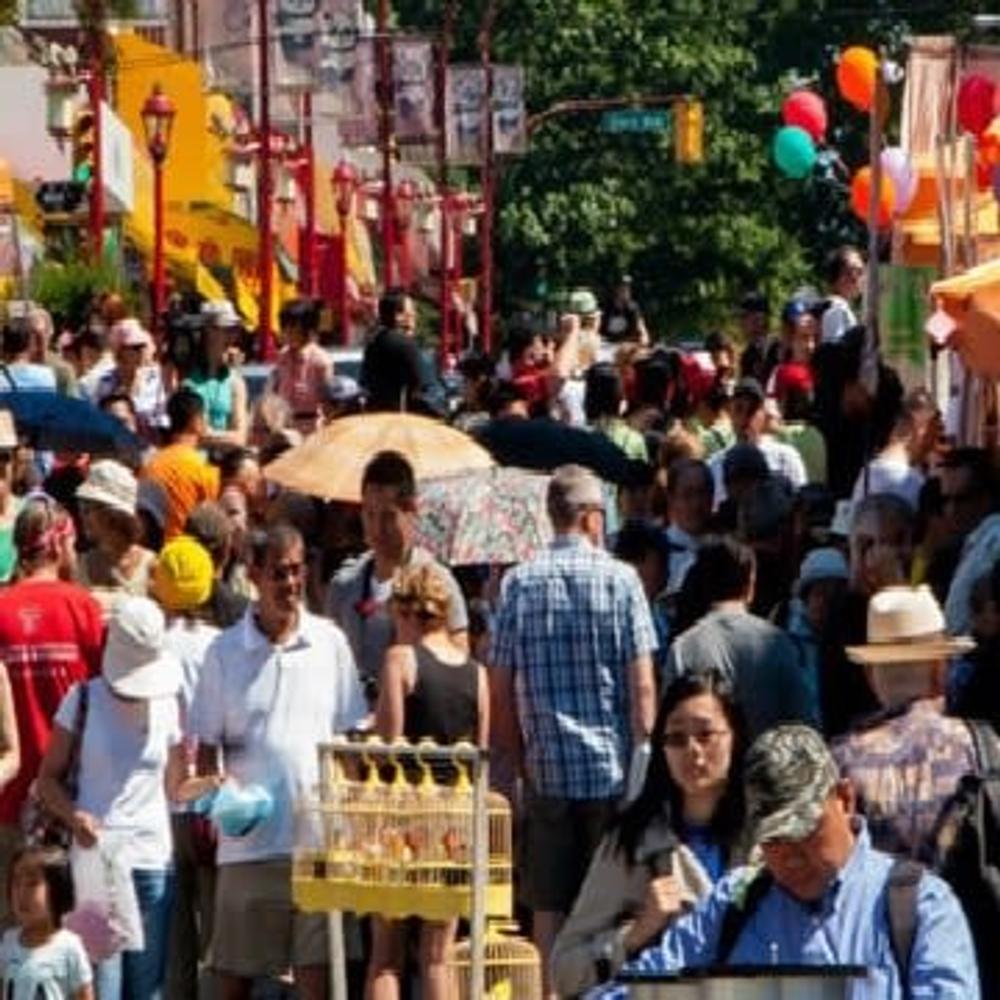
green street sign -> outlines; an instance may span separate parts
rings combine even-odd
[[[625,109],[604,112],[601,121],[601,130],[607,133],[615,134],[632,133],[663,133],[669,128],[670,113],[666,110],[650,109]]]

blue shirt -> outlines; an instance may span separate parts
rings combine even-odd
[[[0,374],[0,392],[21,391],[43,391],[56,392],[57,384],[54,371],[46,365],[27,362],[15,362],[6,366],[6,373],[9,378]]]
[[[775,884],[771,887],[741,932],[728,959],[729,964],[854,965],[868,967],[868,978],[855,981],[848,991],[849,1000],[902,1000],[903,992],[891,947],[885,892],[893,857],[872,848],[864,821],[858,819],[858,842],[843,869],[818,903],[804,905]],[[942,1000],[969,1000],[980,996],[975,953],[966,919],[954,894],[941,879],[926,871],[918,884],[917,927],[910,964],[910,997]],[[757,871],[743,867],[727,874],[696,909],[671,925],[660,940],[626,967],[629,971],[659,973],[715,964],[717,945],[724,914],[731,901],[740,896]],[[589,996],[620,1000],[628,996],[623,986],[612,986]]]
[[[526,775],[534,792],[542,796],[575,800],[612,798],[621,794],[631,753],[630,666],[636,658],[655,652],[656,638],[647,600],[636,571],[578,535],[563,535],[534,560],[511,569],[505,579],[493,635],[490,662],[494,669],[512,671],[518,717],[522,734]]]

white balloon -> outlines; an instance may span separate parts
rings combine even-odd
[[[907,153],[900,147],[889,147],[882,151],[880,159],[883,170],[892,181],[895,193],[894,214],[898,216],[904,214],[913,202],[918,188],[919,177]]]

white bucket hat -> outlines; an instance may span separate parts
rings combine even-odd
[[[75,490],[78,499],[100,504],[124,513],[135,515],[138,495],[138,483],[131,471],[121,463],[114,460],[106,459],[95,462],[90,466],[86,480]]]
[[[155,602],[145,597],[130,597],[120,602],[116,607],[110,622],[102,662],[102,674],[114,692],[122,697],[145,700],[176,695],[181,686],[182,674],[180,663],[171,653],[164,651],[165,621],[163,613]]]
[[[208,324],[212,326],[227,328],[240,327],[244,324],[231,301],[221,300],[206,302],[202,305],[202,315]]]
[[[902,586],[885,588],[874,595],[869,601],[867,619],[867,645],[848,647],[846,653],[852,661],[864,664],[925,663],[949,658],[971,650],[976,644],[969,638],[950,637],[946,634],[944,614],[927,585],[914,588]]]

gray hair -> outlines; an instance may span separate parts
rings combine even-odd
[[[580,513],[589,508],[604,508],[604,496],[600,480],[593,472],[579,465],[564,465],[557,469],[550,480],[547,496],[547,510],[553,526],[556,530],[572,527]]]

